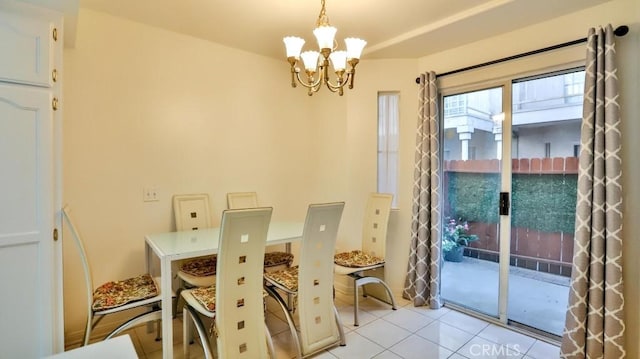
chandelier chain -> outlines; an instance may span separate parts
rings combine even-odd
[[[326,14],[325,0],[321,0],[321,8],[316,25],[317,27],[324,26],[330,26],[329,20],[327,15]]]

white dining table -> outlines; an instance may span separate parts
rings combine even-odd
[[[97,342],[71,350],[45,357],[44,359],[84,359],[88,358],[95,359],[139,359],[132,341],[129,335],[125,334],[112,338]]]
[[[160,265],[161,296],[162,334],[162,343],[163,359],[173,359],[172,292],[172,262],[179,260],[214,254],[218,253],[218,244],[220,228],[208,228],[192,231],[170,232],[165,233],[151,234],[145,236],[145,250],[148,272],[155,276],[153,265],[153,258],[158,257]],[[284,244],[288,247],[286,251],[290,251],[290,244],[301,239],[304,226],[303,222],[272,221],[269,227],[266,246]]]

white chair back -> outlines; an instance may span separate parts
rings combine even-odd
[[[227,201],[228,209],[239,209],[254,208],[258,207],[258,201],[256,192],[231,192],[227,194]]]
[[[300,320],[299,326],[303,353],[308,354],[314,352],[340,340],[340,336],[335,317],[333,298],[333,285],[334,269],[333,258],[338,230],[344,206],[343,202],[337,203],[315,204],[309,205],[304,227],[302,245],[300,251],[300,262],[298,278],[298,300]]]
[[[177,231],[196,230],[203,228],[207,228],[211,227],[211,214],[208,194],[185,194],[183,195],[174,195],[173,200],[174,213]]]
[[[91,269],[82,239],[70,215],[70,209],[68,205],[65,205],[62,210],[64,221],[68,226],[69,232],[71,233],[79,253],[83,269],[84,275],[86,295],[85,295],[87,307],[87,320],[84,333],[85,333],[85,338],[83,338],[83,343],[87,343],[90,335],[93,315],[92,311],[93,299],[93,291],[94,289]]]
[[[216,325],[218,334],[217,341],[219,358],[268,358],[268,349],[265,337],[265,324],[263,300],[263,261],[268,230],[271,218],[272,208],[255,208],[257,209],[229,210],[223,212],[220,234],[217,264],[216,301]]]
[[[386,248],[386,243],[388,224],[393,195],[384,193],[371,193],[368,200],[364,215],[362,235],[362,249],[365,253],[379,257],[385,258]]]

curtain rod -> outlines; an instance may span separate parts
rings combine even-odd
[[[504,62],[541,53],[554,50],[579,44],[587,42],[587,37],[575,40],[531,51],[494,60],[470,66],[454,70],[439,74],[436,74],[436,78],[438,78],[463,72]],[[628,26],[624,25],[620,25],[614,30],[614,34],[619,37],[621,37],[627,34],[629,30]],[[420,77],[416,77],[416,83],[420,84]]]

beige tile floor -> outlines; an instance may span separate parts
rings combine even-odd
[[[446,308],[432,310],[425,307],[414,307],[409,301],[398,299],[399,308],[393,312],[389,306],[370,298],[362,298],[360,302],[360,327],[353,327],[353,307],[349,298],[338,296],[336,300],[336,306],[343,321],[346,337],[347,345],[330,349],[313,357],[317,359],[363,359],[367,358],[386,359],[419,359],[443,358],[458,359],[503,359],[554,359],[559,357],[558,347],[519,333]],[[267,323],[273,337],[277,358],[294,358],[295,354],[292,338],[280,309],[272,299],[267,300]],[[154,340],[155,334],[147,334],[145,325],[129,331],[140,358],[156,359],[162,358],[161,343]],[[182,358],[182,323],[181,316],[174,320],[174,358]],[[201,347],[198,343],[191,345],[191,358],[204,358]]]

